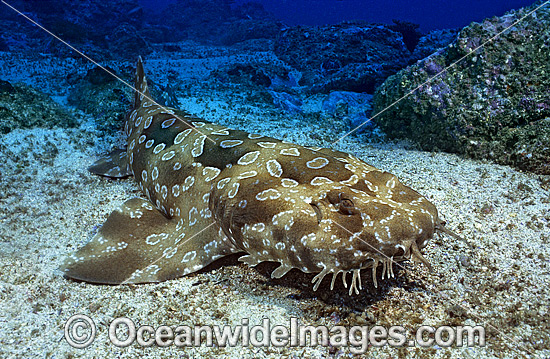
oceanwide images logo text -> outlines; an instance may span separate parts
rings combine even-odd
[[[279,347],[290,346],[313,347],[317,345],[339,347],[349,347],[352,353],[364,353],[369,346],[381,347],[387,345],[395,347],[412,346],[429,347],[435,345],[443,347],[454,346],[485,346],[485,329],[480,326],[442,326],[437,328],[429,326],[418,327],[413,335],[401,326],[354,326],[350,327],[340,326],[316,326],[300,324],[297,318],[292,317],[287,325],[271,325],[269,318],[263,318],[261,325],[250,325],[248,318],[242,319],[240,325],[231,326],[227,325],[195,326],[186,325],[172,326],[163,325],[156,327],[145,325],[137,326],[130,318],[115,318],[108,327],[109,340],[114,346],[123,347],[134,345],[146,347],[156,345],[160,347],[176,346],[181,347],[218,346],[247,346],[262,347],[272,346]],[[95,339],[97,332],[94,321],[85,315],[79,314],[70,318],[65,325],[65,338],[70,345],[77,348],[87,348]]]

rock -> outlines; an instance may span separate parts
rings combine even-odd
[[[0,13],[0,20],[11,20],[9,21],[17,20],[21,16],[10,8],[9,8],[3,4],[3,9]],[[8,2],[8,3],[16,9],[24,9],[25,7],[25,2],[27,2],[30,0],[12,0]]]
[[[249,1],[235,7],[233,11],[233,14],[236,18],[243,19],[271,20],[273,17],[270,13],[265,10],[264,6],[260,3],[252,1]]]
[[[99,44],[118,27],[123,24],[128,24],[140,29],[144,21],[144,12],[138,0],[115,0],[107,2],[88,0],[73,1],[69,0],[62,0],[60,5],[57,0],[54,7],[55,11],[50,18],[44,19],[51,23],[56,21],[63,20],[77,25],[86,30],[89,39]],[[36,2],[43,2],[41,0]]]
[[[93,85],[104,86],[110,83],[118,81],[116,78],[103,69],[97,66],[96,66],[89,70],[88,70],[83,79]],[[103,67],[115,75],[116,71],[108,66]]]
[[[0,51],[3,52],[8,52],[9,50],[9,46],[5,41],[5,40],[0,38]]]
[[[405,45],[401,34],[392,30],[388,26],[359,22],[347,22],[342,24],[319,27],[296,26],[282,30],[275,43],[274,50],[277,56],[290,65],[303,72],[302,85],[310,86],[313,92],[322,92],[327,93],[333,90],[347,90],[372,93],[377,85],[381,84],[386,77],[393,74],[406,65],[410,54]]]
[[[277,73],[271,79],[271,88],[275,90],[281,90],[297,88],[299,87],[299,83],[302,75],[299,71],[294,70],[290,70],[285,68],[284,70]]]
[[[232,82],[239,83],[246,83],[248,82],[252,85],[267,87],[271,86],[271,79],[263,68],[257,65],[240,63],[235,63],[237,64],[232,64],[222,70],[229,77]]]
[[[453,42],[457,38],[458,34],[458,29],[445,29],[441,30],[436,30],[432,31],[428,34],[420,38],[418,43],[415,48],[409,60],[409,65],[419,60],[423,59],[436,52],[446,47]]]
[[[107,36],[106,38],[111,54],[115,54],[115,58],[135,59],[136,54],[142,55],[146,55],[152,52],[153,50],[149,43],[144,38],[140,36],[136,28],[129,24],[122,24],[114,29],[112,34]]]
[[[297,82],[297,74],[285,67],[276,64],[254,63],[234,63],[229,65],[221,67],[212,72],[212,76],[225,83],[231,83],[243,85],[253,88],[255,87],[270,88],[279,91],[284,91],[291,87],[295,86]]]
[[[393,24],[388,27],[393,31],[401,33],[402,37],[403,37],[403,41],[409,51],[409,52],[413,52],[423,34],[419,30],[419,24],[417,24],[405,21],[393,19]]]
[[[326,93],[332,91],[344,91],[363,92],[372,94],[379,85],[390,75],[399,71],[400,67],[394,67],[395,64],[375,63],[353,63],[345,66],[327,77],[319,76],[315,79],[315,83],[311,84],[310,90],[315,93]]]
[[[162,12],[158,21],[159,23],[170,24],[171,31],[170,42],[180,41],[187,39],[207,41],[213,41],[220,38],[223,33],[220,25],[228,20],[231,16],[231,8],[230,1],[226,0],[181,0],[172,3]]]
[[[351,127],[352,130],[357,128],[358,133],[365,131],[373,131],[376,127],[376,123],[370,118],[369,113],[370,112],[362,111],[360,112],[353,112],[350,114],[348,116]],[[383,135],[379,133],[381,131],[377,131],[377,136],[381,137]]]
[[[261,4],[252,2],[247,3],[237,6],[232,5],[232,0],[180,0],[171,4],[164,10],[156,21],[159,25],[170,24],[168,36],[165,41],[170,42],[185,40],[192,40],[207,43],[229,45],[253,39],[273,38],[278,34],[281,24],[274,20],[265,10]]]
[[[27,21],[22,21],[19,15],[11,10],[3,6],[6,9],[0,17],[0,51],[6,51],[24,53],[31,53],[35,54],[44,48],[46,35],[45,37],[42,32],[38,32],[33,24]],[[30,37],[34,35],[34,39]]]
[[[440,150],[464,154],[474,158],[481,158],[544,174],[550,174],[550,109],[550,72],[548,66],[550,62],[550,9],[544,7],[538,10],[535,17],[530,15],[499,36],[496,40],[487,42],[483,47],[471,54],[476,48],[518,20],[534,7],[528,7],[477,23],[473,23],[461,31],[456,41],[444,49],[388,78],[376,92],[374,98],[374,114],[388,108],[375,119],[384,132],[391,138],[408,138],[426,150]],[[464,59],[437,77],[431,78],[466,55]],[[410,90],[421,87],[409,95]],[[407,96],[394,105],[402,96]]]
[[[273,103],[276,107],[281,109],[291,114],[302,113],[303,111],[302,106],[303,104],[301,100],[295,96],[285,92],[278,92],[270,90],[269,92],[273,98]]]
[[[6,81],[0,80],[0,134],[5,134],[17,128],[48,127],[46,128],[61,127],[67,128],[77,126],[77,121],[72,114],[67,111],[61,106],[55,102],[47,95],[27,85],[21,84],[12,84]]]
[[[0,93],[5,94],[15,93],[16,91],[15,87],[9,82],[8,81],[0,80]]]
[[[375,124],[370,121],[368,122],[370,113],[372,109],[371,100],[372,102],[372,95],[368,94],[343,91],[333,91],[322,101],[322,110],[335,117],[349,122],[352,128],[354,128],[366,122],[367,124],[361,128],[367,127],[371,127]]]
[[[99,67],[95,67],[87,71],[89,72],[82,78],[75,78],[73,81],[74,84],[69,91],[68,100],[69,104],[89,114],[93,115],[96,119],[97,128],[101,131],[116,133],[124,126],[124,118],[133,99],[133,90],[122,83]],[[178,108],[179,106],[174,90],[167,86],[162,86],[150,79],[148,79],[149,88],[153,99],[163,106]],[[132,68],[125,69],[122,71],[107,67],[110,72],[122,78],[131,78]]]
[[[76,46],[89,56],[99,61],[109,58],[116,58],[120,53],[120,49],[124,51],[139,48],[149,53],[148,46],[137,45],[137,40],[144,41],[139,33],[145,19],[143,11],[137,0],[114,0],[109,2],[86,0],[77,1],[63,0],[58,1],[50,0],[24,0],[21,8],[33,18],[35,18],[46,28],[64,40]],[[12,39],[8,43],[12,50],[22,48],[29,51],[53,54],[60,57],[77,56],[65,45],[54,39],[44,31],[39,31],[29,22],[18,19],[15,22],[7,21]],[[0,22],[0,30],[4,30],[4,22]],[[113,47],[119,47],[119,52],[113,52]],[[18,45],[23,39],[26,44]]]
[[[131,103],[133,93],[129,88],[120,82],[112,79],[111,75],[105,73],[102,69],[96,67],[89,70],[84,78],[80,79],[75,86],[71,87],[68,97],[68,103],[85,112],[94,116],[99,130],[103,131],[116,132],[122,128],[124,116],[128,110],[128,104]],[[116,70],[109,68],[112,73],[119,75]],[[128,78],[131,76],[120,76],[123,78]]]
[[[262,4],[251,1],[238,6],[232,6],[232,16],[234,19],[227,23],[221,24],[224,29],[221,39],[221,43],[225,45],[232,45],[241,42],[256,39],[275,39],[283,25],[274,19],[272,15],[265,10]]]
[[[225,30],[220,39],[221,44],[229,46],[241,42],[254,39],[269,38],[275,38],[278,34],[282,25],[279,23],[267,20],[259,20],[243,19],[230,22],[231,23],[225,25]]]

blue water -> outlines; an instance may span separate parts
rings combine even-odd
[[[530,5],[535,2],[531,0],[462,0],[458,1],[438,0],[394,0],[390,1],[372,0],[256,0],[268,11],[288,25],[320,25],[337,23],[342,21],[359,19],[371,22],[391,23],[393,19],[406,20],[420,25],[420,30],[427,31],[435,29],[441,29],[463,27],[474,21],[480,21],[488,17],[499,16],[510,10]],[[139,0],[146,8],[158,10],[164,8],[167,4],[177,2],[174,0]],[[250,1],[248,0],[235,0],[233,4],[237,6]]]

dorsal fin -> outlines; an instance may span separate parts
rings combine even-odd
[[[147,80],[145,76],[143,64],[143,60],[141,56],[139,56],[136,68],[135,90],[134,99],[134,108],[139,108],[144,98],[151,98],[151,96],[148,87]]]

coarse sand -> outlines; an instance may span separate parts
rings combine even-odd
[[[370,140],[367,134],[351,135],[333,144],[348,129],[320,111],[321,96],[304,97],[304,114],[288,115],[268,103],[255,103],[249,98],[256,89],[221,83],[209,75],[211,70],[235,62],[279,63],[273,53],[183,44],[184,52],[168,55],[158,52],[146,59],[147,77],[166,85],[169,72],[178,74],[173,88],[185,87],[179,98],[181,108],[206,119],[232,127],[301,144],[335,148],[355,155],[373,165],[392,173],[433,202],[450,229],[462,236],[465,242],[438,233],[423,252],[434,269],[406,261],[394,266],[395,278],[379,280],[375,289],[369,271],[364,271],[360,295],[350,296],[339,280],[331,292],[328,277],[316,292],[312,291],[311,276],[294,270],[279,280],[269,279],[275,266],[265,262],[254,269],[236,261],[236,255],[221,260],[194,274],[157,284],[109,286],[75,282],[64,278],[58,269],[65,256],[85,244],[114,208],[140,193],[132,178],[115,181],[96,177],[86,170],[99,156],[124,143],[120,135],[106,135],[95,130],[94,119],[72,108],[81,125],[76,129],[50,128],[18,129],[0,137],[0,358],[168,358],[334,358],[354,356],[352,346],[278,346],[256,347],[252,345],[183,347],[140,346],[136,343],[121,349],[108,341],[108,328],[113,318],[128,317],[137,325],[236,326],[247,322],[250,328],[268,318],[271,325],[289,326],[292,317],[302,325],[350,326],[401,325],[408,331],[408,339],[414,338],[414,329],[424,325],[439,326],[484,325],[487,345],[470,347],[444,346],[414,347],[368,346],[363,357],[468,358],[495,357],[550,357],[550,178],[517,171],[508,167],[465,159],[452,154],[422,152],[405,143],[381,143]],[[46,93],[66,107],[68,73],[85,74],[91,65],[82,60],[57,58],[39,54],[34,58],[21,58],[16,54],[0,53],[0,78],[12,82],[25,82]],[[64,338],[64,322],[77,313],[91,317],[97,326],[96,340],[86,349],[72,348]],[[106,63],[115,69],[120,63]]]

